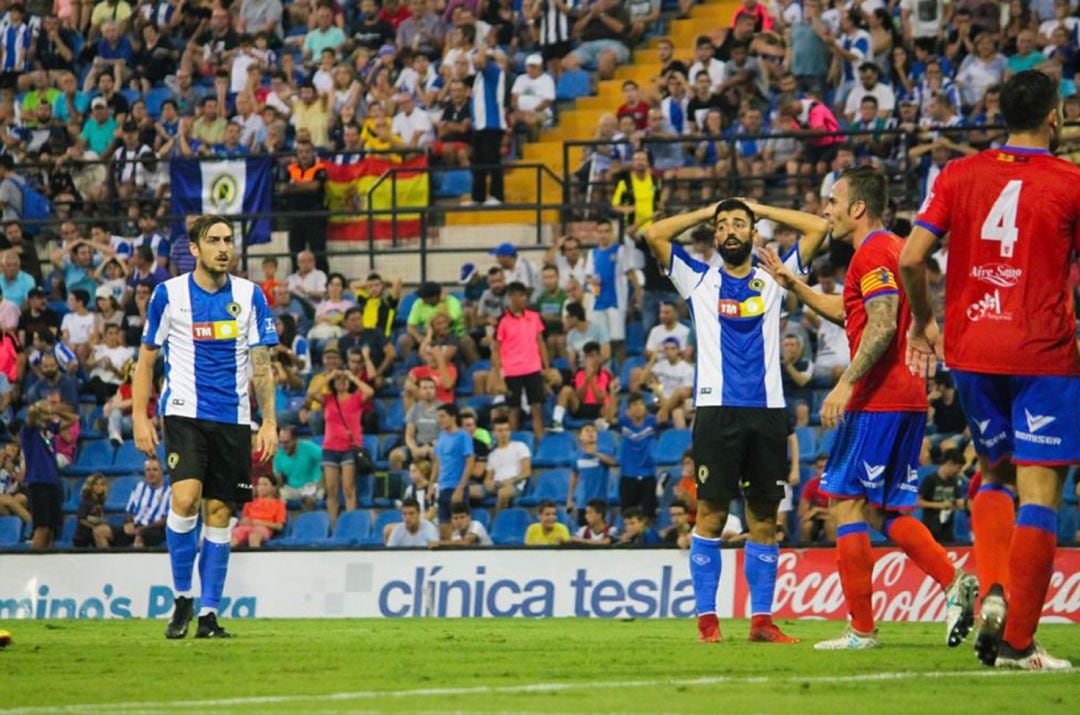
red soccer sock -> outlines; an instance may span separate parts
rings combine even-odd
[[[924,524],[912,516],[903,515],[887,521],[885,529],[886,536],[899,545],[912,561],[931,577],[944,589],[949,587],[956,575],[956,568],[941,545],[937,542]]]
[[[983,485],[971,503],[971,522],[976,573],[980,586],[980,598],[984,596],[992,584],[997,583],[1007,589],[1008,585],[1010,542],[1013,536],[1015,521],[1015,509],[1012,495],[1007,489],[993,485]]]
[[[1045,601],[1046,594],[1053,571],[1053,565],[1056,548],[1056,512],[1049,507],[1034,505],[1023,505],[1020,510],[1010,546],[1009,567],[1008,615],[1004,635],[1005,642],[1016,651],[1025,652],[1031,645]]]
[[[838,528],[837,548],[838,552],[838,569],[844,594],[851,617],[851,626],[857,631],[864,634],[872,633],[874,626],[872,603],[872,576],[874,561],[868,528],[865,523],[844,524]]]

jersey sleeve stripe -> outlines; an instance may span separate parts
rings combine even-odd
[[[783,263],[790,269],[796,271],[802,275],[807,275],[809,271],[808,267],[804,266],[802,261],[800,247],[801,241],[796,241],[795,245],[782,258]],[[790,261],[794,256],[794,262]]]
[[[929,231],[937,237],[944,235],[945,231],[924,220],[915,220],[915,225],[923,228]]]
[[[863,297],[863,301],[864,303],[872,299],[886,295],[894,295],[900,292],[895,288],[891,288],[883,286],[869,292],[864,292]]]

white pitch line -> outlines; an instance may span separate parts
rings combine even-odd
[[[35,715],[96,713],[110,711],[155,711],[177,709],[221,708],[262,705],[278,705],[319,701],[337,702],[357,700],[397,699],[439,696],[445,697],[477,695],[510,695],[561,692],[581,690],[718,685],[797,684],[834,684],[876,682],[916,679],[990,678],[1015,677],[1078,673],[1080,669],[1074,668],[1068,670],[1042,672],[987,670],[933,672],[904,671],[842,676],[706,676],[698,678],[688,678],[587,682],[556,682],[501,686],[480,686],[449,688],[427,688],[391,691],[372,690],[318,694],[239,697],[220,699],[105,703],[61,706],[35,706],[0,710],[0,715]]]

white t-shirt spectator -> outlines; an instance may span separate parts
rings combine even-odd
[[[321,296],[325,294],[327,281],[327,277],[325,273],[318,269],[314,269],[303,276],[298,273],[290,274],[287,279],[287,284],[290,292],[298,293],[304,296],[315,293]]]
[[[406,528],[404,522],[398,523],[393,528],[387,541],[387,546],[394,548],[427,548],[430,543],[439,541],[438,529],[429,521],[422,519],[416,533],[409,532]]]
[[[532,262],[519,255],[513,269],[503,269],[505,280],[507,285],[515,281],[520,282],[528,289],[532,291],[538,290],[541,286],[539,275],[535,266]]]
[[[555,264],[559,274],[559,287],[565,290],[571,278],[575,279],[580,284],[584,286],[585,282],[585,260],[583,256],[579,258],[576,265],[571,266],[568,260],[562,253],[558,253],[555,258]]]
[[[838,366],[845,366],[850,364],[850,349],[845,329],[825,319],[820,319],[817,331],[817,352],[814,360],[814,364],[818,372]],[[843,287],[838,284],[837,291],[842,294]],[[821,293],[820,286],[813,286],[814,290]]]
[[[699,61],[690,66],[688,81],[692,87],[699,72],[703,70],[707,71],[710,77],[711,87],[715,90],[723,83],[725,78],[724,63],[714,57],[709,60],[708,66]]]
[[[522,459],[531,458],[530,450],[524,442],[512,441],[505,447],[497,447],[491,450],[488,456],[488,468],[492,470],[494,482],[497,484],[518,477],[520,473]],[[519,487],[523,487],[525,481],[519,482]]]
[[[866,96],[872,96],[877,100],[879,113],[893,113],[895,106],[895,93],[889,85],[879,82],[869,91],[859,82],[847,97],[844,111],[846,115],[857,115],[862,101]]]
[[[673,364],[665,358],[658,361],[652,368],[652,372],[660,382],[664,399],[670,397],[678,388],[693,387],[695,374],[694,364],[681,360]]]
[[[1054,29],[1060,24],[1064,24],[1066,28],[1067,34],[1075,43],[1075,39],[1072,36],[1076,29],[1078,24],[1080,24],[1080,19],[1073,17],[1067,17],[1063,20],[1052,19],[1042,22],[1039,26],[1038,31],[1040,36],[1049,38]]]
[[[471,520],[469,526],[465,533],[475,535],[478,539],[476,544],[480,546],[492,546],[493,542],[486,529],[483,524],[476,520]],[[451,541],[462,541],[465,535],[454,529],[451,536]]]
[[[392,131],[409,145],[415,133],[419,131],[421,135],[418,145],[422,147],[431,144],[434,140],[435,132],[430,117],[426,112],[415,107],[409,115],[399,111],[392,120]]]
[[[117,385],[121,384],[121,378],[100,363],[106,361],[119,372],[126,361],[134,358],[135,352],[133,348],[122,345],[112,348],[100,343],[94,349],[94,359],[97,364],[91,372],[89,376],[96,377],[109,384]]]
[[[578,528],[574,535],[578,538],[585,539],[589,541],[600,541],[606,537],[613,539],[617,538],[618,532],[616,527],[612,525],[607,526],[605,531],[594,531],[587,525]]]
[[[645,349],[650,352],[662,352],[664,341],[669,338],[674,338],[678,340],[680,349],[684,349],[689,346],[690,332],[690,328],[681,323],[677,322],[670,330],[662,324],[655,325],[650,331],[646,341]]]
[[[61,331],[68,331],[68,343],[72,345],[77,345],[89,343],[95,324],[94,314],[89,312],[81,316],[73,312],[69,312],[64,317],[61,324]]]
[[[556,95],[556,90],[554,81],[548,73],[543,73],[535,79],[525,74],[519,75],[512,86],[511,94],[518,98],[518,108],[524,111],[533,111],[544,101],[554,102]]]
[[[951,3],[951,0],[901,0],[900,5],[901,10],[909,12],[909,20],[912,36],[918,38],[935,37],[942,25],[946,5]]]
[[[236,94],[244,91],[247,84],[248,67],[258,62],[257,58],[250,54],[242,52],[238,52],[233,58],[230,73],[230,92]]]

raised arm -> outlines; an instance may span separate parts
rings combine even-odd
[[[715,213],[715,204],[711,204],[695,211],[667,218],[653,224],[644,230],[645,241],[662,268],[666,270],[671,263],[671,244],[674,237],[699,224],[712,219]]]
[[[790,291],[809,308],[825,319],[841,327],[845,325],[845,316],[842,296],[825,294],[814,290],[809,286],[797,278],[783,262],[773,249],[767,247],[759,253],[763,268],[786,289]]]
[[[746,202],[757,217],[764,218],[789,227],[802,234],[803,238],[798,242],[799,258],[802,266],[809,266],[830,233],[830,223],[824,218],[807,212],[771,206],[754,202]]]

